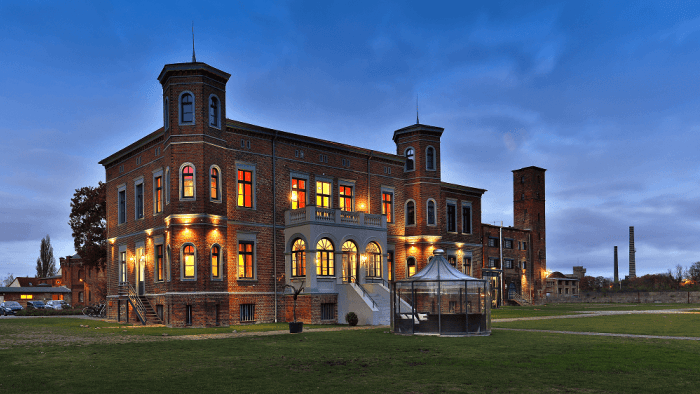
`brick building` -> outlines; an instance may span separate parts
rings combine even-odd
[[[84,265],[81,257],[77,253],[73,255],[59,258],[62,276],[62,283],[71,290],[71,298],[73,304],[84,304],[88,305],[98,302],[104,301],[106,296],[106,281],[105,270],[100,270],[94,267]]]
[[[422,269],[435,248],[444,249],[451,263],[472,276],[490,275],[500,295],[507,281],[510,290],[527,299],[542,296],[545,261],[544,226],[544,170],[534,166],[514,171],[514,227],[504,231],[510,241],[528,245],[521,251],[507,249],[503,255],[518,262],[515,268],[488,265],[493,252],[483,240],[494,232],[494,227],[481,224],[481,198],[486,190],[441,182],[441,128],[418,123],[393,132],[397,153],[387,153],[294,134],[226,119],[225,90],[230,74],[200,62],[165,65],[158,78],[163,88],[163,127],[100,161],[106,169],[108,253],[107,276],[108,316],[119,321],[138,318],[174,326],[206,326],[291,320],[292,297],[283,293],[284,285],[305,286],[297,305],[297,314],[304,322],[325,323],[344,322],[344,314],[352,310],[360,316],[360,324],[386,324],[389,320],[389,286],[392,279],[401,279]]]

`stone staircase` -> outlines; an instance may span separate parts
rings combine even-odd
[[[376,304],[377,312],[375,312],[375,322],[379,325],[390,325],[390,290],[382,284],[376,283],[364,284],[367,291]]]
[[[133,287],[127,282],[119,284],[119,295],[127,297],[129,302],[136,313],[137,317],[142,324],[164,324],[158,316],[156,312],[147,297],[142,295],[137,295]]]

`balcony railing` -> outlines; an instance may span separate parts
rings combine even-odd
[[[343,211],[339,209],[333,209],[319,208],[315,206],[308,206],[304,208],[293,210],[289,210],[285,212],[285,226],[291,226],[309,224],[338,224],[362,227],[371,227],[379,229],[386,229],[386,215],[369,214],[362,212]]]

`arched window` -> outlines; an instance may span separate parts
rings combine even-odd
[[[210,199],[214,201],[221,201],[220,184],[220,174],[218,168],[212,165],[210,172]]]
[[[181,199],[194,198],[195,194],[194,167],[190,165],[184,165],[181,170],[181,178],[180,197]]]
[[[317,275],[322,276],[331,276],[335,275],[334,268],[334,248],[332,243],[327,238],[323,238],[317,243],[316,262]]]
[[[436,224],[435,203],[435,201],[431,199],[427,201],[427,224],[431,226],[437,225]]]
[[[187,92],[182,94],[180,98],[180,124],[190,124],[194,123],[194,116],[193,112],[194,104],[194,99],[192,94]]]
[[[428,147],[426,150],[426,169],[429,170],[434,170],[436,169],[435,160],[435,149],[432,147]]]
[[[357,248],[356,244],[352,241],[345,241],[342,246],[343,258],[343,282],[356,282],[357,278]]]
[[[414,162],[414,156],[415,156],[413,148],[407,148],[405,152],[406,162],[405,169],[406,171],[410,171],[414,170],[415,167]]]
[[[416,224],[415,219],[415,202],[411,200],[410,200],[406,202],[405,217],[406,224],[407,226],[411,226]]]
[[[195,278],[195,249],[192,244],[188,244],[183,247],[183,253],[182,251],[183,259],[183,279],[191,279]]]
[[[219,101],[217,97],[212,95],[210,97],[209,110],[210,126],[219,128]]]
[[[382,258],[381,251],[379,247],[375,242],[372,242],[367,245],[365,252],[367,255],[368,260],[367,263],[367,277],[375,277],[379,278],[382,277]]]
[[[413,276],[416,272],[416,261],[414,257],[409,257],[407,260],[407,275],[408,277]]]
[[[305,244],[304,240],[298,238],[294,243],[292,249],[292,276],[306,276]]]
[[[221,277],[220,266],[220,261],[221,253],[219,245],[213,245],[211,249],[211,275],[213,279],[218,279]]]

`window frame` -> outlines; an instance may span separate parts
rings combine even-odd
[[[339,203],[338,208],[342,211],[351,212],[355,212],[355,183],[347,180],[338,180],[338,187]],[[341,195],[342,188],[349,189],[351,194],[349,196],[345,195],[346,194]],[[349,202],[350,204],[350,209],[347,209],[347,206],[344,206]]]
[[[118,255],[119,273],[118,282],[121,284],[127,282],[128,278],[128,271],[127,260],[128,262],[127,253],[127,245],[119,245],[118,250]]]
[[[170,282],[171,280],[171,276],[172,256],[172,252],[170,244],[167,244],[166,248],[165,249],[165,265],[166,281]]]
[[[236,259],[235,261],[236,277],[238,281],[257,281],[257,241],[255,233],[238,233],[236,241]],[[252,256],[251,257],[252,261],[251,270],[250,276],[241,277],[240,264],[240,247],[241,243],[248,244],[252,244],[251,251]]]
[[[222,106],[221,101],[216,94],[210,94],[208,102],[208,122],[209,126],[220,130],[222,122],[221,123],[222,115]],[[215,118],[216,124],[212,123],[212,103],[216,100],[216,111]]]
[[[306,241],[302,238],[299,237],[294,239],[292,243],[291,250],[291,278],[301,278],[306,277],[307,273],[307,252]],[[299,245],[304,249],[295,249]]]
[[[169,128],[169,117],[170,113],[169,109],[169,97],[165,96],[167,97],[164,97],[163,108],[163,128],[166,132]]]
[[[118,222],[117,220],[118,226],[127,222],[127,200],[128,198],[126,188],[126,184],[122,184],[117,187],[118,201]]]
[[[330,238],[324,237],[319,240],[316,245],[316,272],[318,277],[335,277],[335,246],[333,242]],[[323,241],[328,241],[326,242],[330,245],[330,249],[321,249]],[[324,275],[324,268],[326,272]],[[324,254],[326,258],[324,259]]]
[[[429,198],[426,202],[426,222],[427,226],[429,226],[433,227],[437,226],[437,222],[436,217],[437,217],[436,210],[436,206],[437,206],[436,202],[433,198]],[[432,206],[432,224],[431,221],[431,204]]]
[[[222,201],[222,189],[223,191],[222,183],[223,179],[222,175],[222,171],[218,165],[211,165],[209,169],[209,186],[210,202],[221,203]],[[216,198],[212,197],[212,190],[215,190],[212,186],[212,182],[214,178],[212,171],[217,171],[216,180],[216,184],[215,189],[217,194]]]
[[[301,174],[292,172],[290,175],[290,205],[291,209],[301,209],[305,208],[308,204],[309,187],[309,176],[305,174]],[[304,189],[299,189],[298,186],[295,188],[295,181],[297,181],[297,186],[299,181],[304,181]],[[299,195],[303,195],[303,206],[299,206]],[[303,191],[303,194],[299,193],[299,191]],[[296,200],[294,197],[296,192]]]
[[[159,283],[165,281],[165,267],[164,263],[165,259],[165,250],[162,239],[154,242],[153,254],[154,270],[153,274],[154,282]],[[160,255],[157,253],[160,247]]]
[[[405,226],[408,227],[415,227],[416,225],[416,204],[414,200],[412,199],[407,199],[404,205],[405,219]],[[413,211],[412,215],[409,215],[409,214],[408,208],[410,203],[413,207]],[[409,219],[411,219],[413,223],[409,223]]]
[[[454,200],[446,200],[446,208],[445,212],[446,218],[446,231],[449,233],[457,233],[457,211],[456,213],[457,202]],[[452,212],[450,215],[450,208],[452,208]]]
[[[178,172],[179,176],[179,196],[180,201],[196,201],[197,190],[196,179],[196,175],[197,171],[195,165],[189,162],[184,162],[180,167]],[[186,167],[192,167],[192,197],[185,196],[185,188],[183,172]]]
[[[333,209],[333,183],[332,179],[324,178],[316,178],[314,187],[315,193],[316,208],[329,209]],[[319,184],[329,184],[329,194],[319,194],[318,190]],[[319,196],[327,197],[328,201],[328,206],[324,206],[323,204],[319,204]]]
[[[498,248],[499,246],[499,238],[497,237],[488,236],[487,241],[487,247],[494,247]]]
[[[144,177],[140,176],[134,180],[134,219],[137,221],[145,218],[145,195],[144,190],[145,186]],[[139,186],[140,187],[140,197],[139,195]],[[139,197],[141,198],[139,202]]]
[[[503,249],[514,249],[514,239],[510,238],[503,238]]]
[[[215,281],[222,281],[223,279],[222,271],[223,267],[222,261],[223,253],[223,248],[217,243],[213,243],[210,249],[209,263],[210,269],[210,280]],[[214,257],[216,255],[217,259],[216,266],[214,263]],[[216,267],[217,272],[216,276],[214,273],[214,269]],[[217,248],[217,253],[215,255],[214,251],[215,248]]]
[[[164,189],[165,191],[164,183],[163,170],[162,168],[155,170],[154,169],[152,178],[153,186],[153,216],[158,215],[162,213],[164,208]],[[160,179],[160,194],[158,194],[158,179]]]
[[[437,162],[436,158],[437,154],[437,150],[432,146],[430,145],[428,146],[427,146],[425,151],[426,155],[426,165],[425,167],[426,171],[437,171]],[[429,153],[432,149],[432,158]]]
[[[165,169],[164,184],[164,197],[165,205],[169,205],[170,203],[170,194],[171,176],[170,167],[166,167]]]
[[[462,204],[462,210],[461,214],[462,218],[462,234],[472,234],[473,228],[472,224],[473,222],[473,213],[472,204],[471,202],[463,201]],[[464,211],[466,207],[469,211],[469,217],[468,221],[465,221],[465,213]],[[468,224],[468,230],[470,231],[465,231],[465,224]]]
[[[197,281],[197,249],[193,242],[186,242],[181,246],[180,251],[180,281]],[[193,276],[186,276],[186,264],[187,264],[185,256],[186,256],[185,251],[190,245],[193,249]]]
[[[406,272],[406,278],[409,278],[413,276],[417,271],[417,259],[413,256],[408,256],[406,259],[406,269],[405,274]],[[413,267],[413,272],[411,275],[411,267]],[[412,260],[413,264],[409,264]]]
[[[462,272],[467,275],[472,276],[473,276],[473,257],[471,252],[465,252],[462,258]]]
[[[404,154],[403,155],[406,159],[406,161],[404,167],[404,172],[408,172],[415,171],[416,167],[415,162],[415,150],[411,145],[404,150]],[[410,150],[410,154],[409,156],[409,152]],[[410,162],[410,167],[409,165]]]
[[[178,99],[178,123],[180,126],[195,125],[196,123],[196,100],[195,95],[191,91],[185,90],[179,94]],[[191,98],[191,103],[192,113],[191,111],[192,120],[188,122],[184,120],[184,111],[183,104],[182,100],[185,95],[189,95]]]
[[[366,277],[371,278],[383,278],[383,254],[380,245],[376,242],[373,241],[368,243],[366,247],[364,252],[367,256],[366,271]],[[379,252],[370,252],[369,249],[371,245],[374,245]]]
[[[387,223],[395,223],[395,215],[394,211],[395,201],[395,194],[394,189],[382,186],[381,188],[382,210],[382,214],[387,216]],[[385,194],[391,196],[391,201],[388,202],[390,209],[390,213],[388,216],[386,207],[387,203],[384,197]]]
[[[250,163],[236,162],[235,166],[236,168],[236,174],[235,178],[236,186],[236,197],[235,205],[236,209],[249,210],[256,210],[256,169],[255,165]],[[239,191],[239,184],[241,184],[240,175],[239,171],[249,172],[251,173],[250,188],[250,196],[251,206],[239,205]],[[248,184],[244,179],[243,184]],[[245,205],[245,199],[244,202]]]

